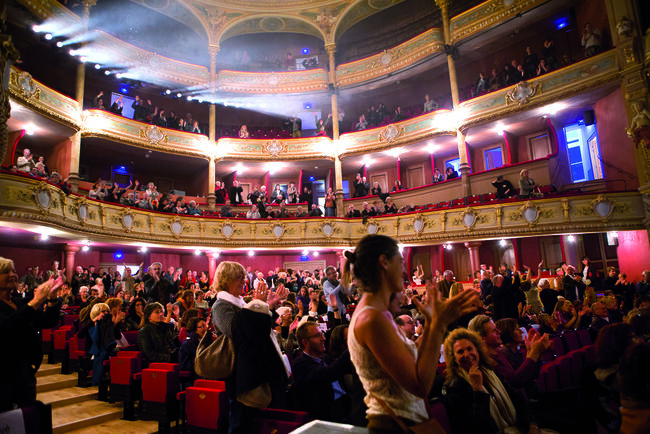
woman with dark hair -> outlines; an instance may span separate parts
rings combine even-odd
[[[207,271],[201,271],[201,273],[200,277],[198,281],[199,289],[205,293],[209,290],[209,285],[210,287],[208,273]]]
[[[195,358],[199,342],[208,331],[208,328],[204,319],[199,317],[192,317],[187,323],[186,329],[187,331],[187,337],[182,342],[179,352],[180,371],[189,371],[191,374],[188,383],[191,385],[197,376],[194,367]]]
[[[347,252],[342,285],[348,287],[354,274],[362,294],[349,328],[348,341],[351,358],[367,394],[368,416],[370,430],[396,431],[401,425],[411,426],[428,420],[426,399],[432,387],[436,372],[430,367],[437,365],[442,341],[448,325],[462,315],[471,311],[476,292],[468,291],[442,302],[435,287],[428,282],[426,303],[417,305],[426,320],[419,347],[405,338],[398,329],[388,311],[391,294],[403,291],[403,262],[397,243],[392,238],[381,235],[368,235],[359,242],[354,252]]]
[[[446,373],[447,378],[445,386],[449,419],[454,432],[465,433],[499,433],[515,427],[521,432],[538,432],[535,425],[531,423],[531,415],[524,398],[507,384],[502,382],[493,370],[493,362],[489,356],[484,342],[478,334],[462,328],[452,331],[444,342],[445,359],[447,364]]]
[[[144,310],[144,316],[145,324],[138,334],[138,346],[149,363],[155,362],[172,363],[176,363],[178,359],[178,351],[179,343],[176,337],[176,333],[173,325],[166,322],[163,307],[160,303],[155,302],[147,305]],[[171,310],[171,303],[167,309]]]
[[[194,291],[190,289],[187,289],[182,292],[180,299],[174,304],[179,307],[179,316],[183,316],[186,311],[194,308]],[[188,273],[192,273],[189,270]]]
[[[146,306],[146,302],[142,297],[137,297],[130,303],[127,315],[125,319],[126,325],[127,330],[132,331],[141,329],[144,325],[144,307]]]
[[[303,312],[309,312],[310,297],[309,296],[308,289],[306,286],[302,286],[297,296],[297,302],[303,305]]]
[[[202,317],[201,311],[195,308],[190,308],[185,311],[182,315],[179,324],[180,328],[178,337],[181,344],[187,337],[189,332],[187,329],[189,321],[194,318]]]
[[[618,433],[621,425],[620,402],[620,395],[621,389],[619,363],[626,350],[632,345],[641,342],[636,336],[631,325],[623,323],[607,325],[601,329],[595,342],[596,362],[595,366],[588,366],[584,368],[580,378],[580,384],[579,405],[585,418],[584,422],[594,433],[598,422],[608,433]]]

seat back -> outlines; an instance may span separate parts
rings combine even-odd
[[[77,314],[66,314],[63,319],[63,324],[64,326],[68,325],[70,326],[74,326],[75,321],[79,319],[79,315]]]
[[[591,337],[588,330],[586,329],[581,329],[577,331],[577,333],[578,339],[581,347],[588,346],[586,345],[591,345],[592,343]]]
[[[442,402],[436,402],[431,407],[431,417],[437,421],[445,431],[448,434],[452,434],[451,426],[449,420],[446,407]]]
[[[211,380],[202,379],[198,379],[194,381],[193,387],[200,388],[205,388],[219,390],[226,390],[225,382],[223,381]]]
[[[568,353],[569,352],[570,352],[579,348],[580,348],[580,345],[577,333],[574,331],[568,331],[564,333],[564,341],[566,345]]]
[[[136,331],[129,331],[123,332],[123,334],[125,338],[130,345],[137,345],[137,340],[139,331],[135,330]]]
[[[68,340],[74,335],[74,331],[72,325],[63,326],[56,330],[53,334],[53,341],[54,349],[59,350],[65,350],[65,345]]]
[[[186,389],[186,406],[187,422],[189,426],[217,430],[227,419],[229,411],[229,401],[225,390],[219,390],[211,388],[195,387],[193,386]]]
[[[153,369],[149,368],[142,371],[142,383],[143,401],[162,403],[167,403],[176,399],[176,394],[179,390],[179,375],[177,371],[171,370]]]
[[[562,356],[566,353],[563,342],[563,337],[561,336],[556,336],[552,338],[553,344],[553,351],[556,357]]]
[[[166,363],[154,362],[149,365],[149,369],[163,370],[167,370],[176,372],[177,374],[180,373],[180,365],[176,363]]]
[[[118,357],[130,358],[134,358],[136,361],[136,373],[141,372],[142,370],[143,363],[143,359],[142,352],[138,351],[119,351],[118,353]]]
[[[565,389],[573,386],[572,373],[572,362],[570,356],[565,355],[560,357],[554,362],[557,366],[558,378],[558,387],[561,389]]]
[[[115,357],[111,357],[110,362],[110,372],[111,384],[116,384],[129,385],[133,380],[133,376],[137,371],[137,359],[132,357],[121,357],[117,356]]]
[[[546,391],[553,391],[558,390],[558,378],[557,365],[553,362],[551,362],[546,364],[541,368],[540,373],[540,380],[539,385]]]

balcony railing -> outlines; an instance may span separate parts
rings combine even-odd
[[[42,226],[56,229],[64,232],[117,243],[132,242],[161,245],[230,248],[319,246],[324,247],[339,247],[352,246],[367,233],[379,233],[389,235],[406,244],[439,244],[450,240],[458,241],[519,236],[643,229],[645,216],[643,201],[639,191],[601,194],[581,194],[526,201],[516,201],[395,215],[364,219],[311,218],[303,219],[251,220],[180,216],[140,210],[91,200],[75,195],[66,195],[57,187],[45,182],[5,173],[0,175],[0,220],[4,226],[33,227],[40,232]]]

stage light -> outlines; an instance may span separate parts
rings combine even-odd
[[[128,94],[129,92],[129,87],[127,85],[124,85],[120,86],[120,92],[124,94]]]
[[[124,256],[122,252],[120,251],[118,251],[114,253],[114,259],[119,260],[123,259]]]
[[[553,23],[555,26],[557,30],[563,29],[569,25],[569,18],[565,17],[563,17],[554,21]]]
[[[34,135],[35,131],[33,125],[30,125],[25,128],[25,133],[28,135]]]
[[[313,257],[317,257],[319,256],[319,252],[318,251],[314,251],[316,252],[313,252]]]
[[[199,249],[197,249],[194,251],[194,255],[196,256],[200,256],[202,253],[203,252]]]
[[[106,76],[111,75],[111,71],[107,70],[104,72]]]
[[[58,41],[56,44],[56,46],[60,48],[64,46],[62,45],[64,45],[62,41]]]
[[[251,257],[255,255],[255,254],[254,250],[249,250],[248,252],[248,256]]]
[[[77,50],[71,49],[70,48],[69,53],[72,56],[76,56],[78,54]]]
[[[312,109],[312,104],[309,102],[307,102],[303,104],[304,108],[304,109],[308,110]]]
[[[308,48],[303,48],[302,51],[301,51],[303,55],[308,55],[310,53],[310,49]]]
[[[192,99],[192,96],[187,96],[187,101],[192,101],[193,97]]]
[[[32,28],[33,31],[38,33],[39,32],[42,30],[42,26],[38,25],[33,25]]]
[[[309,250],[306,249],[302,251],[302,255],[304,256],[308,256],[309,254]]]
[[[90,250],[89,246],[86,245],[82,247],[82,251],[84,252],[88,252]]]
[[[44,233],[43,232],[40,236],[40,240],[43,241],[47,241],[49,239],[49,235]]]
[[[452,250],[453,248],[451,244],[447,244],[446,247],[447,250]]]
[[[574,243],[575,241],[575,236],[573,235],[568,235],[567,237],[567,241],[571,243]]]
[[[52,40],[53,36],[51,33],[46,33],[48,34],[45,34],[44,38],[47,40]]]
[[[311,176],[307,179],[311,182],[314,182],[315,181],[315,177],[313,176]]]
[[[88,59],[87,58],[86,56],[82,56],[81,55],[80,60],[82,63],[86,63]]]
[[[507,241],[505,239],[501,239],[499,243],[499,244],[501,247],[505,247],[507,245]]]
[[[165,94],[170,95],[171,94],[171,90],[169,89],[168,88],[165,92]]]
[[[179,98],[183,97],[182,96],[182,93],[179,92],[175,95]]]
[[[99,64],[95,64],[94,68],[97,70],[101,69],[101,65]]]
[[[142,246],[139,250],[138,248],[138,252],[142,253],[146,253],[148,249],[147,248],[146,246]]]

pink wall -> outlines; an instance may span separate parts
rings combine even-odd
[[[24,276],[26,267],[38,266],[44,271],[49,269],[52,262],[56,260],[63,264],[64,258],[62,251],[56,246],[39,245],[38,248],[30,248],[18,247],[0,246],[0,256],[13,260],[16,271],[19,276]]]
[[[606,163],[603,167],[605,174],[605,179],[625,179],[627,189],[637,189],[639,184],[633,144],[624,131],[628,124],[625,105],[621,89],[617,88],[614,92],[594,103],[594,110],[602,160]],[[620,173],[616,168],[620,168],[635,177],[631,177]]]
[[[270,270],[278,266],[282,267],[285,261],[300,261],[300,255],[281,255],[271,254],[267,255],[258,253],[253,257],[249,257],[246,255],[221,255],[218,260],[218,262],[225,261],[233,261],[241,263],[245,267],[251,266],[253,269],[257,268],[266,274]],[[324,253],[317,258],[309,257],[313,260],[325,260],[327,265],[338,266],[337,260],[337,255],[334,253]]]
[[[46,154],[45,161],[50,171],[56,170],[64,176],[62,177],[67,177],[70,171],[71,149],[72,144],[70,140],[67,139],[54,146],[49,155]]]
[[[625,231],[618,232],[618,242],[617,253],[620,271],[627,274],[628,278],[635,281],[641,279],[641,272],[650,268],[650,244],[647,231],[643,230]]]

